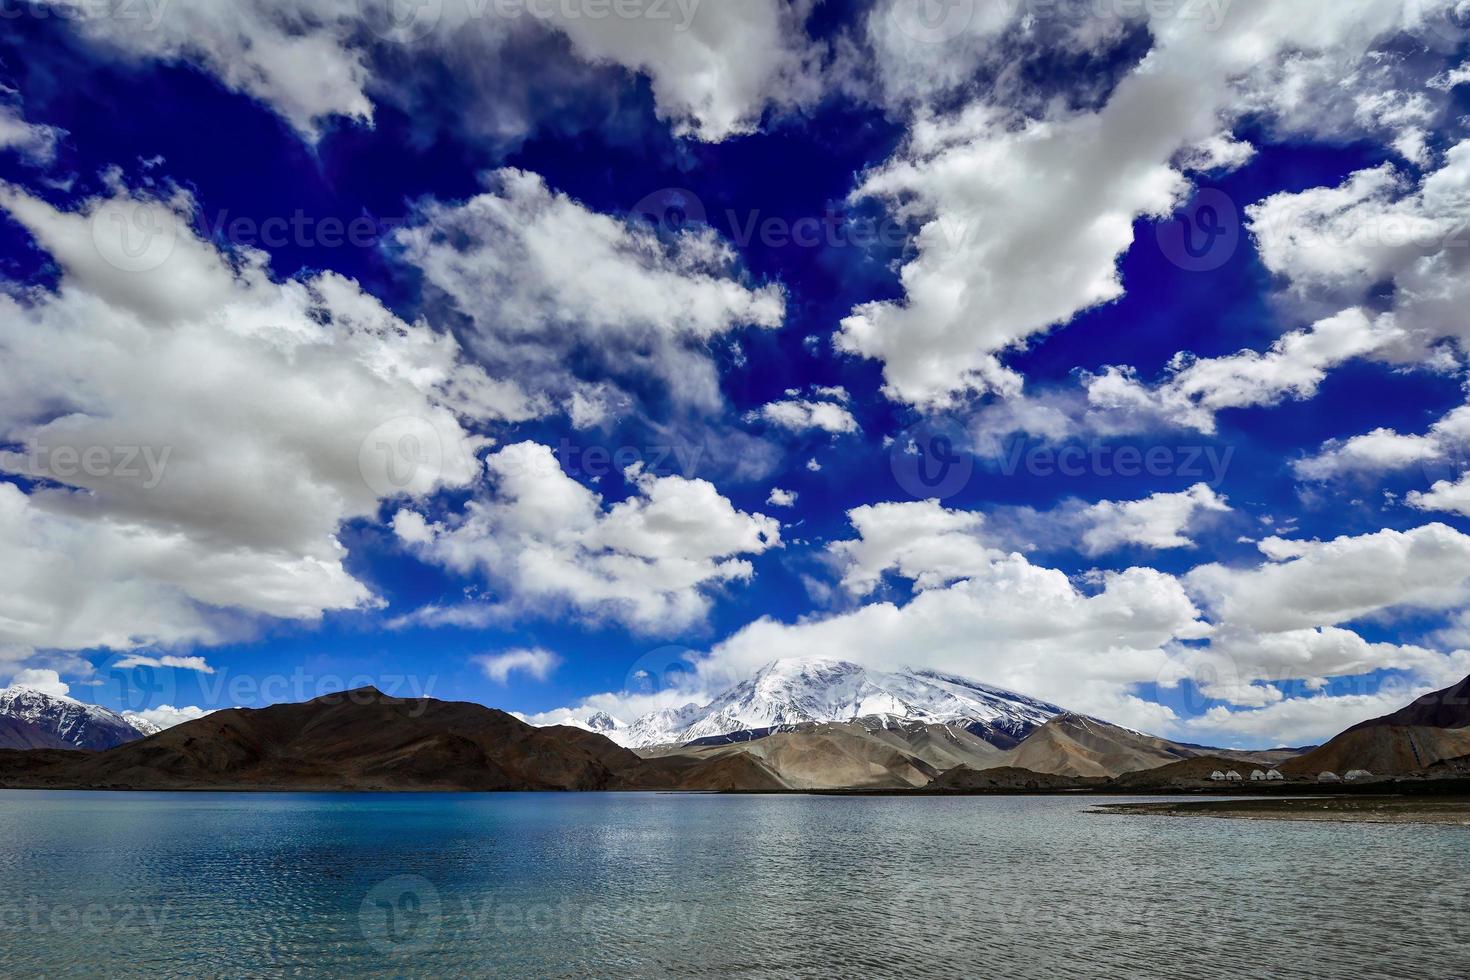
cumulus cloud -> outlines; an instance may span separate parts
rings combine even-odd
[[[854,597],[874,593],[889,572],[913,583],[915,591],[941,587],[978,574],[1015,548],[1029,550],[1044,542],[1044,551],[1071,547],[1093,557],[1126,545],[1158,549],[1193,547],[1193,541],[1185,535],[1205,514],[1231,512],[1226,500],[1202,483],[1181,493],[1161,493],[1135,501],[1065,502],[1048,512],[1022,508],[999,509],[990,517],[977,513],[946,508],[937,500],[883,503],[851,509],[847,517],[859,537],[830,543],[828,552],[841,568],[843,587]]]
[[[525,648],[474,658],[474,662],[488,678],[502,685],[506,684],[512,673],[520,672],[539,681],[545,681],[562,662],[561,656],[542,648]]]
[[[1081,517],[1087,526],[1082,538],[1083,550],[1090,554],[1100,554],[1123,545],[1135,545],[1155,549],[1187,548],[1193,546],[1193,541],[1185,534],[1202,514],[1231,512],[1226,500],[1205,484],[1198,484],[1182,493],[1158,493],[1137,501],[1103,501],[1086,509]]]
[[[770,517],[738,511],[708,481],[648,475],[635,465],[626,472],[634,495],[608,507],[600,496],[565,474],[549,448],[531,442],[509,446],[489,456],[485,464],[496,492],[491,497],[469,501],[462,514],[433,524],[417,511],[403,510],[393,519],[397,535],[422,558],[461,573],[483,572],[511,608],[533,613],[562,605],[600,622],[617,621],[644,632],[667,634],[702,621],[710,605],[708,590],[720,584],[749,580],[754,568],[742,555],[758,555],[781,544],[779,523]]]
[[[22,688],[36,691],[56,697],[68,697],[70,689],[69,685],[61,679],[57,671],[48,669],[32,669],[19,670],[12,678],[10,684],[11,688]]]
[[[1377,474],[1391,472],[1441,459],[1458,452],[1470,441],[1470,408],[1461,407],[1438,422],[1425,435],[1402,434],[1393,429],[1383,428],[1344,440],[1329,441],[1316,454],[1293,462],[1293,470],[1299,478],[1320,481],[1351,474]]]
[[[28,123],[15,107],[0,104],[0,150],[13,150],[32,162],[42,164],[50,162],[54,158],[56,143],[62,133],[53,127]]]
[[[1339,63],[1355,63],[1377,37],[1406,25],[1404,5],[1380,0],[1236,6],[1214,31],[1182,7],[1170,6],[1148,22],[1154,45],[1148,56],[1114,87],[1102,108],[1019,119],[1004,107],[978,101],[949,116],[920,110],[897,157],[867,175],[854,196],[886,201],[900,217],[917,224],[916,256],[902,268],[903,300],[865,303],[844,320],[836,340],[840,349],[883,362],[886,390],[895,400],[942,407],[971,392],[1017,393],[1022,379],[1002,362],[1001,353],[1124,293],[1116,261],[1131,244],[1136,220],[1168,216],[1190,187],[1175,158],[1217,135],[1238,114],[1263,107],[1249,103],[1246,80],[1286,55],[1329,50]]]
[[[1417,185],[1410,176],[1389,163],[1356,173],[1340,185],[1274,195],[1247,210],[1264,264],[1287,282],[1294,293],[1321,302],[1356,303],[1389,285],[1391,310],[1398,341],[1381,352],[1382,359],[1401,362],[1438,361],[1435,343],[1447,337],[1463,343],[1470,338],[1462,313],[1470,296],[1466,286],[1470,246],[1470,144],[1468,140],[1447,149],[1441,167],[1427,171]]]
[[[1430,524],[1408,531],[1385,530],[1355,537],[1340,537],[1331,541],[1266,539],[1258,546],[1270,561],[1254,568],[1238,569],[1212,563],[1198,567],[1186,575],[1186,582],[1221,622],[1256,632],[1274,632],[1341,624],[1391,610],[1409,609],[1446,610],[1463,603],[1470,595],[1470,537],[1442,524]]]
[[[0,187],[0,207],[27,229],[63,270],[59,288],[0,295],[0,344],[9,380],[0,399],[0,470],[32,480],[31,491],[0,483],[0,540],[8,557],[0,574],[0,642],[50,649],[121,649],[216,641],[238,633],[246,616],[315,621],[328,611],[372,607],[377,597],[347,571],[337,529],[345,520],[375,515],[382,500],[468,485],[477,473],[472,453],[484,442],[466,429],[467,422],[528,417],[525,396],[466,361],[452,336],[400,320],[350,280],[330,273],[278,282],[268,275],[265,256],[245,249],[226,255],[193,234],[187,220],[192,202],[182,193],[161,201],[123,191],[64,212],[8,184]]]
[[[1347,728],[1366,720],[1394,712],[1422,696],[1462,680],[1470,670],[1470,653],[1460,651],[1448,656],[1439,656],[1433,667],[1408,680],[1389,680],[1376,692],[1332,695],[1293,696],[1248,710],[1217,706],[1181,724],[1178,729],[1184,735],[1197,739],[1254,745],[1301,746],[1324,742]]]
[[[1453,481],[1446,480],[1436,481],[1429,491],[1411,491],[1404,500],[1411,507],[1421,510],[1453,513],[1462,516],[1470,516],[1470,472]]]
[[[1180,424],[1208,434],[1216,432],[1216,414],[1223,410],[1276,404],[1287,399],[1311,399],[1331,368],[1380,350],[1403,337],[1391,317],[1371,315],[1355,307],[1284,336],[1264,352],[1246,350],[1225,357],[1199,358],[1182,352],[1171,361],[1166,378],[1153,386],[1140,380],[1130,368],[1112,367],[1084,379],[1090,408],[1114,416],[1114,426],[1149,428]]]
[[[787,508],[795,506],[799,496],[796,492],[774,487],[770,492],[767,501],[768,506]]]
[[[489,191],[461,203],[425,202],[412,225],[395,235],[400,257],[417,267],[454,313],[470,323],[469,342],[482,361],[553,397],[585,421],[607,414],[587,402],[592,393],[566,366],[579,359],[592,360],[606,379],[595,396],[600,403],[617,400],[614,381],[637,382],[652,374],[677,401],[707,409],[724,405],[707,342],[743,326],[778,328],[785,318],[785,294],[779,286],[742,283],[738,257],[709,227],[687,228],[664,238],[645,225],[591,211],[565,195],[552,191],[537,174],[505,169],[487,176]]]
[[[842,585],[852,595],[865,596],[877,589],[886,573],[893,572],[913,582],[916,590],[942,586],[984,570],[1002,554],[987,544],[982,535],[985,519],[981,514],[947,509],[937,500],[883,503],[856,508],[848,512],[849,521],[858,534],[858,539],[833,542],[827,550],[842,566]]]
[[[239,0],[228,4],[182,4],[127,16],[73,18],[77,31],[126,57],[192,64],[273,108],[304,136],[314,139],[333,116],[370,124],[374,114],[374,96],[413,86],[414,72],[403,67],[421,57],[473,67],[506,59],[512,46],[533,44],[546,35],[563,37],[576,58],[591,65],[611,65],[648,76],[659,113],[681,134],[714,141],[754,129],[767,105],[794,106],[815,98],[818,51],[813,50],[803,27],[809,4],[756,0],[733,3],[631,1],[595,12],[578,4],[481,3],[474,0],[451,0],[402,8],[387,0]],[[465,70],[464,83],[515,85],[514,76]],[[548,53],[565,60],[566,51],[548,47]],[[56,7],[67,7],[72,0],[46,0]]]
[[[846,434],[858,431],[858,423],[849,410],[841,404],[833,401],[822,401],[791,398],[772,402],[749,414],[750,421],[761,420],[791,432],[800,433],[814,430],[834,434]]]

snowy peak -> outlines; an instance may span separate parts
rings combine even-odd
[[[136,740],[146,734],[122,716],[105,708],[25,687],[13,687],[0,690],[0,714],[27,722],[49,733],[73,748],[97,751],[108,749]]]
[[[962,678],[931,671],[906,670],[882,671],[835,659],[807,658],[778,661],[764,666],[749,679],[733,687],[703,707],[691,706],[646,716],[613,737],[631,747],[681,743],[739,732],[815,723],[838,723],[870,718],[893,724],[961,724],[984,737],[1011,743],[1062,712],[1057,706]]]

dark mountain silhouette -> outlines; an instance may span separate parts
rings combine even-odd
[[[1404,708],[1386,716],[1360,723],[1347,731],[1383,726],[1420,727],[1455,729],[1470,727],[1470,676],[1454,686],[1423,696]]]
[[[504,712],[469,703],[397,699],[369,687],[303,703],[223,711],[101,753],[0,753],[0,784],[11,786],[155,790],[245,789],[250,790],[497,791],[732,788],[761,774],[643,760],[598,734],[566,727],[535,728]]]

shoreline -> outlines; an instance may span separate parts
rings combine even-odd
[[[1395,796],[1296,797],[1292,798],[1108,804],[1099,804],[1089,812],[1100,815],[1186,817],[1287,822],[1454,826],[1470,828],[1470,796],[1435,798]]]

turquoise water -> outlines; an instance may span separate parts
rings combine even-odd
[[[1470,971],[1470,830],[1090,815],[1088,800],[1065,798],[884,798],[631,795],[389,796],[0,793],[0,973],[9,976],[385,975],[390,976],[967,976],[1010,977],[1139,976],[1452,977]]]

